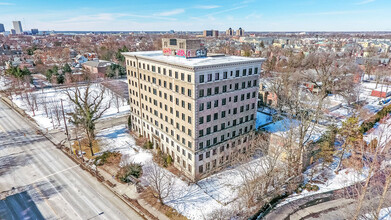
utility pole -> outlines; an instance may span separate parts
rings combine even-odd
[[[63,104],[63,100],[61,98],[61,103],[63,118],[66,132],[68,143],[68,144],[70,151],[71,155],[73,153],[72,150],[71,144],[70,143],[68,130],[66,122],[66,120],[64,112]]]

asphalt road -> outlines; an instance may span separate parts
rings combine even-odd
[[[88,173],[83,170],[42,136],[36,134],[33,128],[19,115],[15,113],[0,100],[0,219],[111,219],[142,219],[139,215]]]

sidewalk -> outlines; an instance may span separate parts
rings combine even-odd
[[[165,215],[144,201],[143,199],[139,198],[139,194],[137,193],[135,185],[131,184],[125,184],[118,182],[113,178],[110,174],[103,170],[98,168],[99,173],[107,180],[117,185],[116,186],[111,188],[111,189],[115,191],[120,195],[125,195],[129,198],[132,199],[137,200],[139,204],[149,212],[160,220],[169,220],[169,218]]]

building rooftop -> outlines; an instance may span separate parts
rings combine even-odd
[[[263,61],[266,59],[260,58],[253,58],[237,56],[213,56],[193,58],[189,58],[187,59],[183,57],[163,55],[163,51],[144,51],[142,52],[127,52],[121,53],[125,56],[133,56],[140,57],[148,59],[167,63],[192,67],[199,67],[211,65],[217,65],[222,64],[242,62],[259,61]]]

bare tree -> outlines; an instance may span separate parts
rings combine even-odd
[[[86,134],[92,157],[94,155],[93,148],[93,142],[95,138],[95,124],[97,120],[101,118],[105,111],[110,108],[110,102],[106,103],[104,102],[105,94],[105,87],[99,87],[99,91],[95,92],[91,89],[91,84],[87,84],[87,86],[83,88],[84,92],[79,87],[69,88],[65,91],[68,98],[75,106],[75,112],[70,114],[77,118],[80,123]]]
[[[121,101],[119,95],[118,95],[113,91],[111,91],[111,100],[116,108],[117,109],[117,113],[119,113],[119,110],[121,106]]]
[[[161,204],[164,204],[164,199],[171,195],[174,186],[175,180],[174,176],[167,171],[157,165],[157,164],[153,163],[149,166],[144,169],[145,174],[145,178],[148,184],[148,185],[153,192],[153,196],[157,199],[158,199]]]

